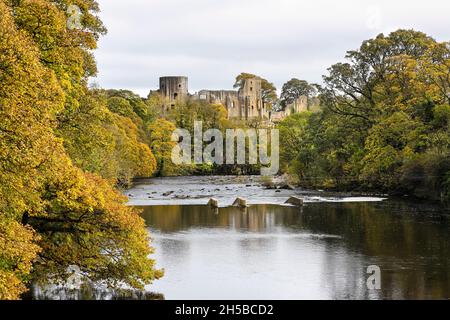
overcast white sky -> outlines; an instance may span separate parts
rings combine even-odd
[[[96,55],[100,75],[93,81],[105,88],[117,88],[130,89],[146,97],[150,89],[157,89],[159,75],[184,75],[189,77],[189,91],[193,92],[203,89],[231,89],[236,75],[242,72],[255,73],[268,79],[280,88],[284,82],[294,77],[318,83],[329,66],[344,59],[345,51],[358,48],[363,40],[368,39],[382,32],[386,33],[401,28],[411,28],[425,32],[440,41],[450,41],[450,0],[388,0],[376,1],[352,0],[173,0],[98,0],[102,11],[100,16],[108,29],[108,35],[101,39]]]

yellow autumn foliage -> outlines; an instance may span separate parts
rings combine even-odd
[[[86,86],[86,78],[95,72],[88,49],[94,49],[96,37],[103,29],[94,16],[88,14],[87,23],[91,23],[92,33],[69,31],[64,27],[66,1],[31,0],[19,1],[0,0],[0,299],[19,299],[31,281],[65,281],[68,266],[77,265],[85,276],[92,280],[102,280],[117,286],[126,284],[138,289],[162,276],[162,272],[154,269],[154,261],[148,257],[153,251],[143,221],[135,210],[125,205],[126,198],[113,188],[114,179],[122,175],[128,180],[137,175],[151,175],[157,165],[149,148],[142,143],[136,125],[129,119],[115,115],[94,98]],[[95,1],[81,1],[77,2],[86,12],[97,9]],[[89,104],[99,104],[93,109],[98,121],[90,124]]]

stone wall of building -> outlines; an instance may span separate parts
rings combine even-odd
[[[309,110],[308,105],[308,97],[304,96],[300,96],[294,103],[287,107],[289,108],[291,113],[298,113],[302,112],[307,111]]]
[[[256,78],[253,79],[246,79],[239,91],[229,90],[201,90],[197,95],[198,99],[206,101],[210,103],[221,104],[226,107],[230,119],[252,120],[253,119],[269,119],[269,114],[265,109],[262,102],[261,80]]]
[[[197,95],[197,99],[213,104],[221,104],[227,109],[229,118],[240,118],[239,104],[240,106],[238,91],[230,90],[201,90]]]
[[[159,83],[160,83],[159,88],[159,92],[166,102],[172,106],[174,106],[175,101],[182,99],[186,99],[188,96],[188,78],[183,76],[167,76],[165,77],[161,77]],[[164,106],[167,107],[169,106]]]
[[[278,122],[283,120],[287,117],[293,114],[309,111],[309,104],[308,97],[304,96],[301,96],[291,104],[285,107],[285,109],[280,111],[270,113],[270,120],[274,122]]]

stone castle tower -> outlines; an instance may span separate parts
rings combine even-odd
[[[174,107],[176,101],[182,99],[186,99],[188,96],[188,78],[183,76],[166,76],[164,77],[160,77],[159,82],[159,91],[161,95],[165,100],[167,104],[169,104],[164,107]]]
[[[265,111],[263,109],[262,97],[261,80],[257,78],[245,79],[243,85],[238,92],[240,102],[241,112],[241,119],[249,120],[252,119],[263,119],[265,115]]]

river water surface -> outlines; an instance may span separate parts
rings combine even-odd
[[[143,209],[143,216],[151,233],[158,267],[165,269],[165,276],[146,289],[164,294],[166,299],[450,299],[450,212],[443,207],[411,201],[386,199],[382,197],[355,197],[297,190],[265,190],[254,180],[238,181],[214,177],[210,178],[189,178],[157,179],[144,181],[129,191],[130,203]],[[381,271],[381,290],[370,290],[367,286],[367,267],[377,265]],[[246,209],[229,207],[235,196],[245,196],[252,204]],[[282,204],[292,194],[305,199],[305,206],[298,208]],[[221,208],[213,209],[205,205],[210,197],[218,198]]]

